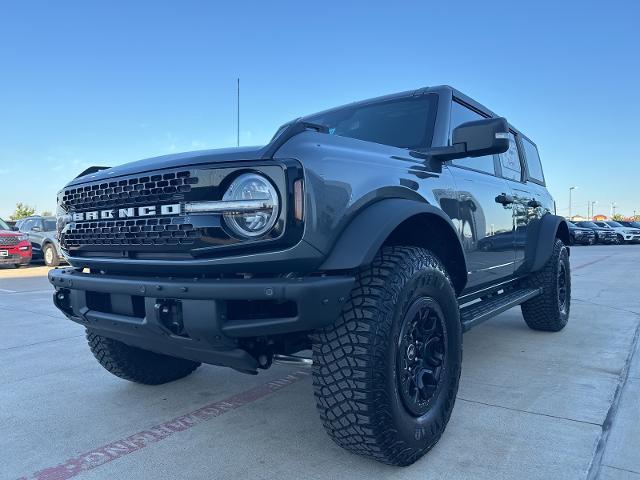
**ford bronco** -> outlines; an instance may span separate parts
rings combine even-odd
[[[461,369],[462,332],[518,304],[526,323],[531,329],[554,332],[568,324],[571,294],[567,221],[556,215],[535,143],[507,121],[452,87],[444,86],[419,89],[347,105],[297,119],[281,127],[266,146],[202,151],[153,158],[110,168],[92,167],[66,185],[58,194],[57,229],[62,252],[71,267],[50,270],[55,305],[70,319],[86,327],[89,346],[100,364],[114,375],[143,384],[161,384],[187,376],[203,363],[225,366],[250,374],[270,367],[274,361],[311,364],[316,405],[327,433],[341,447],[391,465],[409,465],[439,441],[454,407]]]

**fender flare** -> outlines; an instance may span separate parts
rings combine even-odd
[[[375,256],[391,233],[401,224],[412,217],[422,214],[429,214],[437,217],[448,225],[457,243],[461,257],[466,264],[464,253],[457,231],[451,220],[442,210],[427,203],[411,200],[396,198],[379,200],[368,206],[349,223],[338,238],[325,261],[321,266],[319,270],[341,270],[358,268],[371,263]],[[466,266],[464,272],[466,283]]]
[[[566,221],[563,217],[548,213],[539,219],[531,222],[527,229],[527,243],[525,249],[525,260],[519,270],[523,273],[538,271],[546,264],[553,251],[555,238],[560,238],[567,243],[569,238],[569,230]]]

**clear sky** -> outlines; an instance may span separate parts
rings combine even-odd
[[[638,0],[501,2],[326,1],[222,1],[80,1],[4,2],[0,8],[0,216],[8,217],[18,200],[36,206],[38,210],[54,210],[56,191],[88,165],[115,165],[142,158],[174,152],[235,145],[235,78],[242,78],[241,145],[264,144],[281,123],[298,116],[356,100],[429,85],[450,84],[487,105],[529,135],[539,145],[550,190],[556,198],[559,215],[568,213],[568,186],[579,186],[573,195],[575,213],[586,214],[587,200],[597,200],[596,213],[609,213],[612,200],[622,214],[640,213],[640,7]]]

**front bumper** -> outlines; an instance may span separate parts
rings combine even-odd
[[[55,289],[54,304],[69,318],[103,335],[137,347],[169,355],[206,363],[227,366],[245,371],[254,371],[257,367],[256,359],[239,346],[241,338],[266,336],[313,330],[330,324],[337,318],[354,283],[354,277],[337,276],[288,278],[242,279],[158,278],[108,275],[87,273],[71,268],[50,270],[48,277]]]
[[[20,244],[12,246],[4,246],[0,245],[0,252],[6,252],[6,254],[0,254],[0,264],[19,265],[25,265],[29,264],[32,258],[32,252],[31,245],[25,242],[20,243]]]

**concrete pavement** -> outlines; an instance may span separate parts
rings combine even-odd
[[[572,249],[573,299],[570,323],[563,332],[552,334],[528,330],[518,308],[507,312],[465,334],[463,376],[453,417],[440,443],[425,457],[409,468],[391,468],[341,451],[325,435],[315,410],[309,372],[277,366],[255,377],[205,365],[188,378],[160,387],[135,385],[111,376],[94,360],[84,340],[82,328],[63,318],[51,304],[51,291],[44,275],[47,269],[0,270],[0,442],[0,478],[80,479],[145,478],[163,479],[292,478],[497,479],[572,479],[591,478],[640,480],[640,422],[637,409],[640,398],[640,352],[637,340],[640,322],[640,245],[576,247]]]

